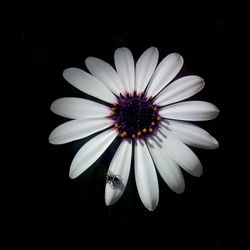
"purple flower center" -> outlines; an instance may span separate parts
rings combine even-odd
[[[149,98],[143,93],[138,94],[135,92],[132,94],[127,93],[124,97],[121,93],[117,101],[117,103],[113,104],[112,112],[112,118],[115,122],[114,126],[115,126],[121,137],[126,137],[134,139],[148,136],[150,134],[154,131],[155,127],[157,127],[159,122],[161,119],[158,113],[158,108],[153,102],[153,98]]]

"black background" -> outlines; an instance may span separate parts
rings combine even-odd
[[[241,36],[239,23],[235,21],[234,14],[237,10],[221,4],[186,5],[168,6],[168,2],[161,5],[154,3],[136,7],[125,3],[118,5],[101,5],[97,3],[85,5],[63,5],[53,9],[49,6],[28,6],[18,26],[17,38],[18,44],[21,48],[21,67],[25,73],[23,82],[17,85],[19,103],[23,110],[20,123],[22,145],[27,168],[17,170],[22,185],[15,192],[15,204],[12,208],[17,217],[14,229],[18,232],[25,232],[21,240],[39,246],[45,244],[63,245],[69,243],[83,248],[87,245],[115,248],[127,245],[131,247],[135,242],[142,246],[163,247],[167,249],[214,249],[219,250],[228,249],[234,240],[235,224],[238,215],[233,208],[236,204],[240,205],[238,192],[234,188],[235,180],[242,177],[234,170],[243,166],[234,151],[240,145],[237,132],[239,127],[237,119],[241,114],[239,107],[242,100],[240,91],[244,83],[238,83],[241,88],[236,89],[237,69],[242,62],[239,55]],[[96,56],[112,64],[115,49],[122,46],[130,48],[136,60],[144,50],[151,46],[156,46],[159,50],[161,60],[170,52],[177,52],[183,55],[185,66],[181,73],[199,75],[205,79],[206,85],[202,92],[197,94],[194,99],[200,99],[212,102],[218,106],[221,112],[218,118],[213,121],[198,123],[218,139],[220,145],[218,149],[210,151],[194,149],[203,165],[205,174],[200,178],[192,177],[185,173],[186,189],[184,194],[178,195],[169,190],[166,184],[160,179],[160,199],[157,209],[153,212],[148,212],[141,203],[132,177],[127,189],[118,203],[111,207],[106,207],[104,202],[105,170],[112,158],[113,148],[109,149],[93,167],[77,179],[69,180],[68,173],[70,164],[76,152],[86,140],[59,146],[49,145],[47,136],[56,126],[67,120],[51,113],[49,108],[52,101],[60,97],[71,96],[81,96],[80,92],[69,85],[62,77],[62,70],[71,66],[85,69],[84,61],[87,56]]]

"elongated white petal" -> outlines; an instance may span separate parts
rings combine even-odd
[[[69,68],[65,70],[64,69],[63,75],[66,80],[75,87],[84,92],[90,95],[100,99],[107,102],[112,103],[116,102],[116,98],[114,94],[106,87],[104,83],[101,82],[96,78],[90,74],[80,69],[76,68]]]
[[[126,91],[131,92],[134,90],[135,73],[134,66],[134,60],[132,54],[130,50],[126,48],[120,48],[115,51],[114,60],[116,69],[121,80],[124,86]]]
[[[159,54],[158,49],[154,47],[151,47],[148,49],[141,55],[136,64],[136,71],[135,78],[136,76],[135,84],[135,88],[138,94],[139,93],[143,91],[144,91],[148,83],[151,78],[154,71],[157,65],[158,61]]]
[[[117,132],[112,128],[100,134],[93,138],[81,147],[82,148],[78,151],[71,164],[69,176],[71,177],[69,178],[75,178],[77,177],[93,164],[104,152],[117,136]]]
[[[192,96],[198,92],[203,88],[205,84],[203,79],[197,76],[191,75],[192,76],[188,76],[180,78],[169,85],[158,95],[155,101],[156,106],[157,105],[162,106],[173,103],[179,101],[180,101]]]
[[[182,102],[170,105],[160,109],[159,114],[161,117],[174,119],[179,120],[201,121],[210,120],[215,118],[218,116],[219,112],[218,108],[214,105],[210,103],[202,101],[188,101],[186,102]]]
[[[111,205],[118,201],[122,195],[126,187],[129,175],[131,165],[132,151],[132,143],[126,140],[123,140],[117,150],[112,160],[108,171],[118,177],[118,181],[114,183],[107,183],[105,189],[105,202],[107,206]]]
[[[214,149],[218,147],[219,145],[217,140],[206,131],[203,129],[193,124],[181,121],[167,120],[161,123],[165,128],[174,134],[174,136],[186,144],[194,147],[208,149]]]
[[[118,96],[125,91],[125,89],[121,81],[113,67],[104,61],[100,59],[93,57],[88,57],[85,61],[85,63],[87,67],[91,74],[101,81],[106,84],[109,89]]]
[[[156,171],[151,157],[145,142],[144,140],[140,140],[142,141],[136,143],[135,146],[135,178],[138,191],[141,200],[144,205],[148,210],[153,211],[156,207],[158,203],[159,197],[159,192],[158,181]]]
[[[94,119],[76,120],[75,120],[64,123],[56,128],[52,131],[49,137],[49,142],[53,144],[62,144],[66,143],[86,137],[94,133],[102,130],[111,126],[112,126],[113,122],[112,120],[105,118],[92,118]]]
[[[148,147],[154,162],[160,174],[166,183],[171,189],[177,193],[183,193],[185,188],[185,182],[180,168],[176,162],[171,158],[164,147],[160,147],[155,141],[150,138],[148,140]]]
[[[178,73],[182,67],[183,65],[183,60],[182,56],[176,53],[172,53],[164,58],[161,62],[156,69],[148,86],[147,91],[148,96],[154,96],[158,94]]]
[[[190,174],[197,177],[201,176],[203,171],[201,163],[197,156],[195,155],[191,149],[182,142],[176,138],[169,132],[161,128],[158,129],[162,132],[162,133],[166,135],[166,137],[162,142],[162,147],[166,149],[172,159],[180,166],[186,171]]]
[[[111,109],[107,106],[100,104],[96,102],[80,98],[68,97],[66,98],[60,98],[54,101],[51,105],[51,110],[58,115],[71,119],[79,119],[98,118],[102,118],[110,116],[111,112]]]

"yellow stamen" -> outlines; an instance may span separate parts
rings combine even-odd
[[[149,128],[149,132],[152,133],[153,132],[153,128]]]
[[[145,128],[143,128],[143,133],[146,133],[147,131],[147,129]]]
[[[155,126],[155,122],[151,122],[151,126]]]
[[[155,111],[157,111],[157,107],[155,105],[153,108],[153,111],[157,112]]]
[[[136,137],[136,135],[134,134],[132,134],[132,138],[135,139]]]
[[[115,123],[115,128],[118,128],[119,126],[119,124],[117,123]]]
[[[161,119],[161,117],[159,116],[157,116],[157,121],[160,121]]]
[[[141,136],[141,132],[140,131],[136,133],[138,134],[136,135]]]

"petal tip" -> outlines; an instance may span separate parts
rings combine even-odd
[[[120,47],[115,50],[115,55],[116,55],[121,52],[127,51],[131,52],[130,51],[128,48],[124,47]]]
[[[180,60],[180,63],[183,64],[184,63],[184,59],[183,58],[179,53],[175,52],[173,53],[171,53],[170,56],[176,57],[177,60]]]
[[[201,84],[201,88],[202,90],[205,86],[205,80],[202,78],[200,78]]]
[[[220,111],[218,107],[216,105],[212,104],[213,106],[214,111],[215,115],[215,117],[213,118],[215,118],[219,115]]]
[[[54,129],[50,134],[48,138],[48,142],[51,144],[56,145],[60,144],[57,140],[57,139],[54,132],[56,130]]]
[[[55,104],[56,100],[52,102],[50,106],[50,110],[53,112],[55,112]]]
[[[185,188],[181,190],[180,190],[177,192],[175,193],[179,194],[183,194],[185,190]]]
[[[156,200],[151,202],[152,203],[146,203],[144,200],[143,204],[148,210],[152,212],[153,211],[157,208],[158,203],[159,199]]]
[[[111,206],[116,202],[111,200],[112,199],[106,199],[105,197],[105,205],[107,206]]]
[[[194,177],[201,177],[203,174],[203,168],[201,167],[199,167],[193,174]]]
[[[188,173],[194,177],[201,177],[203,173],[203,168],[201,163],[198,159],[198,162],[194,163],[194,164],[193,168],[188,171]]]
[[[75,174],[71,171],[70,171],[69,175],[70,179],[74,179],[79,176]]]
[[[152,212],[156,209],[157,205],[157,204],[155,206],[149,207],[145,207],[151,212]]]
[[[83,71],[80,69],[75,67],[71,67],[69,68],[68,68],[64,70],[63,70],[62,74],[65,80],[69,82],[70,82],[71,79],[72,81],[72,76],[73,76],[79,72],[79,71]]]
[[[85,60],[85,64],[88,68],[88,65],[92,63],[95,58],[91,56],[89,58],[88,56]]]
[[[185,184],[183,184],[181,185],[174,190],[177,194],[183,194],[185,190]]]
[[[174,190],[175,193],[179,195],[183,194],[184,192],[184,190]]]
[[[120,197],[115,195],[115,194],[107,185],[106,183],[105,194],[105,202],[106,206],[110,206],[114,204],[118,201]]]
[[[148,48],[148,50],[152,50],[153,52],[158,53],[158,48],[154,46],[152,46]]]
[[[69,72],[70,72],[71,68],[66,68],[68,69],[64,69],[62,73],[63,77],[66,79]]]
[[[54,144],[55,144],[53,140],[53,138],[52,133],[51,133],[48,138],[49,143]]]
[[[219,147],[219,142],[213,137],[211,137],[211,141],[213,145],[212,148],[213,149],[215,149]]]
[[[111,205],[110,200],[108,200],[105,196],[105,204],[106,206],[110,206]]]
[[[77,173],[75,165],[73,169],[73,164],[71,164],[70,171],[69,170],[69,175],[70,179],[74,179],[78,177],[82,172],[80,172],[78,171]]]

